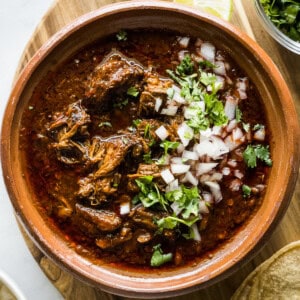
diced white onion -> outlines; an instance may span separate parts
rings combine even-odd
[[[194,240],[199,241],[200,243],[201,239],[201,235],[200,235],[198,227],[196,223],[195,223],[191,226],[191,230],[193,231]]]
[[[155,99],[155,111],[158,112],[161,106],[163,101],[162,100],[162,99],[158,97],[158,98]]]
[[[234,141],[239,140],[243,138],[243,134],[242,130],[238,127],[236,128],[232,131],[232,137]]]
[[[184,58],[185,56],[189,55],[189,51],[185,50],[182,50],[178,52],[178,60],[181,62]]]
[[[266,132],[265,131],[265,127],[263,127],[261,128],[256,131],[255,132],[253,136],[254,139],[258,141],[263,141],[265,140],[265,136]]]
[[[166,128],[162,125],[160,127],[155,130],[156,135],[163,141],[168,137],[169,133]]]
[[[226,75],[226,71],[224,62],[219,60],[215,62],[214,65],[215,65],[214,69],[214,73],[218,74],[219,75]]]
[[[161,114],[171,116],[175,116],[177,112],[178,108],[177,106],[170,105],[168,106],[166,107],[168,108],[164,108],[161,110]]]
[[[194,132],[192,128],[188,126],[184,121],[179,127],[177,131],[177,133],[181,141],[184,146],[187,146],[192,138],[193,138],[194,134]]]
[[[200,142],[205,140],[210,137],[211,137],[211,136],[213,133],[211,128],[207,128],[206,130],[200,130]]]
[[[174,91],[173,100],[180,104],[184,104],[186,102],[184,98],[182,96],[181,98],[180,91],[181,91],[180,88],[174,85],[173,84],[172,88]]]
[[[125,215],[130,213],[130,202],[122,202],[120,205],[120,215]]]
[[[199,176],[203,174],[205,174],[209,172],[213,169],[219,164],[217,163],[198,163],[196,169],[197,167],[196,171],[196,175]]]
[[[172,157],[171,160],[172,163],[177,164],[182,164],[183,162],[183,161],[182,157]]]
[[[225,143],[219,138],[215,136],[212,136],[211,138],[197,144],[195,148],[198,153],[199,157],[206,155],[215,159],[219,158],[222,155],[229,152],[229,150]]]
[[[205,201],[204,200],[200,200],[199,203],[199,212],[202,214],[208,214],[209,212],[209,210],[207,206]]]
[[[177,146],[177,151],[179,154],[183,152],[185,150],[185,146],[184,145],[180,143],[178,147]]]
[[[215,126],[217,125],[213,126],[212,130],[212,134],[214,135],[218,135],[221,136],[222,132],[222,127],[220,126]]]
[[[223,174],[219,172],[217,172],[213,173],[210,177],[210,181],[221,181],[223,177]]]
[[[213,197],[211,193],[206,191],[205,190],[202,194],[202,199],[203,197],[204,201],[211,204],[213,201]]]
[[[176,190],[179,188],[178,179],[176,179],[171,182],[169,184],[166,188],[166,192],[168,192]]]
[[[211,62],[214,62],[215,58],[216,50],[215,46],[212,44],[207,42],[203,42],[201,46],[200,52],[202,56],[202,57]]]
[[[235,127],[236,129],[237,123],[236,119],[234,119],[230,121],[226,127],[226,131],[229,132],[231,132]]]
[[[165,182],[166,184],[170,184],[171,182],[175,180],[175,178],[173,174],[171,173],[169,169],[164,169],[166,170],[161,171],[161,176]]]
[[[241,179],[245,176],[244,175],[240,170],[236,169],[235,171],[234,169],[234,176],[240,179]]]
[[[247,99],[247,93],[244,91],[240,89],[237,89],[237,90],[239,94],[239,98],[242,100]]]
[[[197,178],[189,171],[188,171],[185,176],[185,180],[192,184],[193,186],[197,186],[199,182]]]
[[[169,166],[171,166],[171,170],[173,174],[183,174],[190,170],[190,165],[180,164],[173,164],[173,163]]]
[[[179,45],[183,48],[187,48],[189,44],[190,38],[188,37],[180,37],[178,40]]]
[[[236,109],[237,104],[237,100],[230,96],[229,96],[227,98],[226,96],[225,108],[224,106],[225,115],[229,118],[227,119],[231,120],[235,119]]]
[[[220,186],[218,183],[214,182],[213,182],[207,181],[209,182],[205,182],[205,183],[209,188],[213,196],[216,203],[220,202],[223,199]]]
[[[229,159],[227,163],[230,167],[235,168],[237,165],[237,161],[232,159],[230,161]]]
[[[222,174],[226,176],[227,176],[231,173],[231,169],[228,167],[224,167],[222,170]]]
[[[229,187],[230,190],[233,191],[239,191],[242,184],[241,180],[237,178],[235,179],[233,179],[230,184]]]
[[[240,139],[236,140],[232,138],[234,137],[232,135],[228,135],[225,139],[224,141],[226,145],[229,149],[231,151],[235,149],[241,145],[245,140],[245,136],[244,136]]]
[[[183,209],[184,208],[181,208],[178,202],[174,201],[170,206],[175,214],[175,215],[179,215]]]
[[[184,150],[182,154],[182,158],[185,159],[194,160],[198,160],[198,156],[196,152],[192,151]]]

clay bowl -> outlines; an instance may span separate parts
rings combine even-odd
[[[165,297],[183,294],[215,283],[237,270],[259,250],[274,230],[289,205],[297,177],[299,162],[299,131],[296,113],[288,88],[273,62],[263,50],[252,40],[227,23],[196,11],[191,8],[184,7],[166,2],[125,2],[106,7],[83,16],[71,23],[50,39],[36,54],[21,74],[12,91],[4,118],[2,133],[2,166],[7,189],[18,219],[29,235],[42,251],[59,266],[85,282],[108,292],[130,297],[151,298]],[[72,249],[59,231],[39,211],[33,203],[36,197],[26,178],[19,148],[19,132],[22,113],[28,106],[28,101],[36,84],[51,68],[84,46],[105,35],[117,32],[121,29],[141,28],[139,27],[172,29],[185,33],[202,36],[211,41],[219,47],[228,51],[256,85],[263,100],[272,137],[271,144],[271,152],[273,164],[264,201],[255,215],[234,237],[215,253],[213,259],[205,259],[200,263],[171,271],[159,271],[155,273],[135,272],[131,270],[116,269],[107,264],[93,263],[78,254]]]

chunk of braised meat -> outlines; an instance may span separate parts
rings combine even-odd
[[[79,142],[76,142],[72,140],[62,140],[61,142],[57,143],[53,143],[51,144],[51,148],[55,149],[57,159],[65,164],[70,165],[72,165],[82,163],[86,161],[87,160],[87,156],[88,146]]]
[[[117,187],[120,181],[121,175],[117,173],[111,175],[106,177],[100,178],[95,178],[93,173],[88,176],[79,180],[78,181],[79,189],[76,195],[80,198],[88,199],[92,205],[97,205],[107,200],[107,196],[113,194],[117,191]]]
[[[90,117],[82,105],[81,101],[77,101],[77,102],[70,104],[65,111],[54,114],[53,120],[48,124],[47,129],[49,136],[55,140],[55,142],[51,143],[50,147],[54,149],[56,153],[57,159],[65,164],[70,165],[81,163],[86,161],[89,143],[87,139],[89,135],[87,128],[88,124],[91,122]]]
[[[67,106],[66,110],[62,112],[55,113],[52,121],[48,124],[47,129],[51,137],[55,139],[55,141],[59,143],[65,140],[70,139],[77,135],[77,139],[90,136],[87,130],[87,124],[91,123],[90,116],[82,105],[82,101],[80,100]]]
[[[86,99],[87,103],[92,104],[96,104],[99,106],[104,107],[121,97],[117,97],[127,92],[130,87],[134,87],[139,88],[142,84],[144,73],[143,66],[136,61],[125,56],[117,51],[111,51],[95,69],[86,82],[87,87],[86,90],[86,96],[90,99]]]
[[[133,222],[146,228],[151,230],[155,230],[157,229],[157,225],[155,223],[155,219],[160,219],[162,214],[158,213],[157,214],[152,211],[148,210],[145,207],[141,206],[136,207],[138,208],[133,209],[130,213],[129,217],[133,220]]]
[[[81,218],[87,222],[90,223],[100,231],[103,232],[111,232],[117,229],[121,226],[122,222],[121,218],[115,213],[111,211],[105,210],[100,210],[88,207],[86,207],[78,203],[77,202],[75,206],[76,210],[76,213],[79,218]]]
[[[157,73],[147,72],[145,78],[145,82],[144,89],[140,96],[138,107],[138,116],[144,117],[155,116],[161,109],[163,105],[167,99],[167,90],[172,87],[173,81],[169,79],[159,76]],[[162,102],[157,107],[156,106],[158,102]]]
[[[131,181],[134,179],[145,176],[149,176],[150,175],[154,177],[160,177],[160,169],[158,165],[154,163],[150,164],[139,163],[137,171],[135,174],[127,174],[127,176]]]
[[[113,235],[108,235],[104,237],[97,238],[95,242],[98,247],[102,249],[109,249],[115,247],[128,241],[132,239],[132,232],[131,228],[123,226],[119,232]]]

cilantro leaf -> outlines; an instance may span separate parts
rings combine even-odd
[[[165,199],[163,194],[161,194],[159,189],[156,183],[153,182],[153,176],[145,176],[135,180],[136,183],[140,190],[140,191],[134,198],[134,204],[137,204],[138,202],[142,202],[143,206],[147,208],[152,206],[156,204],[160,204],[161,207],[165,210],[167,210],[166,206],[167,202]]]
[[[117,40],[120,41],[126,41],[127,39],[127,32],[123,30],[120,30],[116,35]]]
[[[181,76],[190,75],[193,73],[194,69],[194,64],[190,56],[191,55],[185,55],[185,56],[180,63],[176,68],[176,73]]]
[[[272,166],[272,161],[270,157],[269,146],[264,146],[260,144],[254,146],[250,145],[249,144],[243,153],[243,157],[245,162],[249,168],[253,168],[257,166],[257,159],[261,160],[263,162],[268,166]]]
[[[251,193],[251,189],[248,185],[244,184],[242,186],[243,197],[249,197]]]
[[[139,92],[137,88],[135,87],[130,87],[127,91],[127,95],[134,97],[137,97],[139,94]]]
[[[152,255],[150,263],[152,267],[157,267],[162,265],[172,260],[173,256],[173,254],[172,253],[168,253],[164,254],[161,248],[161,245],[159,244],[155,246],[154,245],[153,250],[154,250]]]

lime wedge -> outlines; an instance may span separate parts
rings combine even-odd
[[[192,6],[198,8],[203,11],[228,21],[230,20],[233,8],[233,1],[231,0],[173,0],[173,2],[181,3],[187,5]]]

